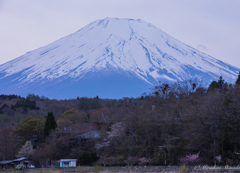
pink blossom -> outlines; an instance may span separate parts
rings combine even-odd
[[[145,165],[149,163],[151,163],[152,160],[150,158],[146,158],[144,157],[139,159],[139,164],[141,165]]]
[[[218,162],[222,162],[221,155],[215,157]]]
[[[196,153],[198,154],[194,154],[190,155],[192,154],[186,155],[186,156],[179,159],[181,163],[186,164],[191,163],[195,163],[199,161],[199,153],[201,152]]]

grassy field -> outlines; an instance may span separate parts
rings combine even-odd
[[[69,173],[73,172],[78,173],[136,173],[141,172],[152,173],[159,172],[178,173],[182,173],[186,172],[197,173],[221,173],[225,172],[230,173],[236,173],[236,172],[240,173],[240,169],[227,169],[223,167],[220,170],[220,168],[212,170],[213,169],[194,169],[194,167],[177,166],[164,169],[164,167],[160,166],[139,167],[102,167],[98,166],[92,167],[88,167],[80,166],[82,167],[70,168],[41,168],[35,169],[15,170],[0,170],[0,172],[11,173]]]

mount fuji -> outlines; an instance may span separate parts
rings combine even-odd
[[[27,53],[15,59],[4,64],[0,65],[0,90],[2,94],[15,94],[25,96],[30,93],[46,96],[50,98],[60,99],[82,97],[92,97],[97,95],[101,98],[139,97],[144,92],[148,92],[152,88],[158,84],[158,81],[167,82],[181,81],[197,77],[206,82],[210,82],[218,79],[220,75],[228,82],[235,82],[239,69],[203,53],[177,40],[153,25],[142,20],[110,18],[106,18],[102,20],[97,20],[89,24],[78,31],[54,42],[50,44]]]

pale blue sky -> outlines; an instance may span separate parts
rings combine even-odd
[[[80,29],[91,22],[100,19],[108,17],[126,18],[141,19],[151,23],[177,39],[191,46],[216,58],[240,68],[240,0],[0,0],[0,64],[4,63],[12,59],[19,57],[27,52],[48,44],[54,41],[70,34]]]

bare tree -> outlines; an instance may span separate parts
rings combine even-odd
[[[10,160],[14,158],[15,150],[15,143],[13,133],[13,131],[11,127],[4,127],[0,129],[0,159],[3,160]]]

